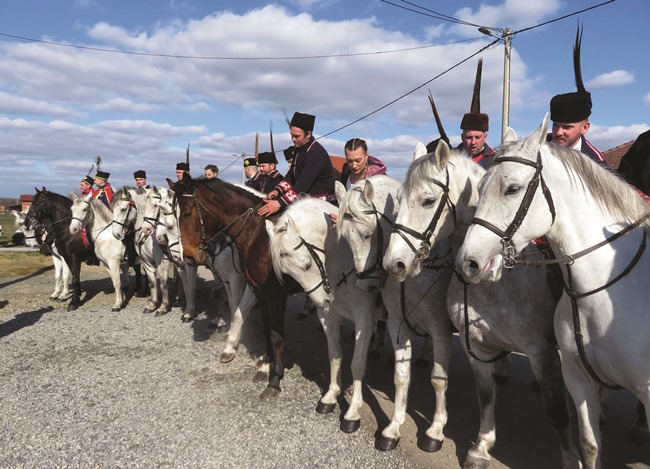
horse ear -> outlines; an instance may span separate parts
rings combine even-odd
[[[336,180],[335,183],[335,193],[339,204],[345,199],[347,192],[345,187],[340,181]]]
[[[166,178],[166,180],[170,189],[173,190],[175,189],[176,183],[171,180],[172,179]]]
[[[436,164],[440,169],[445,168],[449,160],[450,154],[450,148],[444,140],[440,140],[436,148],[435,153]]]
[[[538,142],[539,146],[540,145],[547,141],[545,140],[548,132],[549,114],[548,111],[545,115],[543,120],[540,126],[534,133],[531,137],[535,136],[535,138]]]
[[[373,200],[374,196],[374,188],[371,182],[367,179],[366,178],[365,183],[363,189],[363,194],[365,199],[367,203],[371,204]]]
[[[35,186],[35,190],[38,195],[41,191],[37,188]]]
[[[265,227],[268,235],[270,240],[272,240],[275,234],[274,226],[275,226],[273,222],[269,219],[265,219]]]
[[[426,146],[421,142],[418,142],[416,145],[413,156],[413,160],[415,160],[427,154]]]
[[[503,143],[510,142],[516,142],[518,139],[516,132],[511,127],[507,127],[506,131],[503,138]]]

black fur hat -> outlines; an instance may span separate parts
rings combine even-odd
[[[135,179],[142,178],[146,179],[147,178],[146,173],[144,170],[137,170],[137,171],[133,173],[134,180]]]
[[[550,117],[553,122],[568,123],[574,123],[586,120],[591,115],[592,103],[590,93],[585,89],[581,73],[580,56],[580,52],[582,36],[582,29],[578,27],[573,53],[574,71],[577,91],[554,96],[550,102]]]
[[[272,163],[277,164],[278,162],[276,156],[274,152],[262,152],[258,154],[258,164],[267,163]]]
[[[478,63],[471,105],[469,113],[464,114],[460,127],[463,130],[476,130],[486,132],[489,130],[489,115],[480,112],[480,92],[482,72],[482,59],[480,59]]]
[[[295,112],[289,124],[290,127],[297,127],[305,131],[313,131],[315,122],[315,116],[298,112]]]

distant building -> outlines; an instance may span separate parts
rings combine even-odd
[[[34,195],[30,194],[22,194],[21,193],[20,198],[21,211],[25,212],[28,210],[32,203],[34,198]]]
[[[603,152],[603,156],[608,164],[612,169],[617,170],[619,166],[621,158],[626,154],[629,149],[634,143],[636,139]]]

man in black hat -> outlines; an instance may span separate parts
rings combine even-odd
[[[290,168],[295,156],[296,150],[295,146],[291,146],[283,150],[283,151],[286,161]]]
[[[94,195],[95,190],[93,188],[94,182],[93,178],[88,175],[87,175],[80,181],[80,185],[79,185],[81,197],[90,194]]]
[[[147,182],[147,176],[145,171],[143,170],[138,170],[133,173],[133,174],[136,186],[144,189],[148,189],[151,187]]]
[[[247,178],[245,185],[253,189],[260,191],[260,184],[262,179],[262,175],[258,172],[258,164],[257,160],[253,157],[247,157],[249,158],[244,158],[243,165],[245,177]]]
[[[283,176],[277,171],[276,166],[278,162],[274,152],[263,152],[258,154],[259,173],[261,176],[259,187],[260,192],[267,194],[272,191],[283,178]]]
[[[112,210],[112,206],[113,190],[111,186],[108,182],[108,178],[110,177],[110,173],[98,170],[95,176],[94,182],[98,189],[95,191],[94,198],[99,200]]]
[[[464,114],[460,127],[462,130],[462,143],[456,148],[465,150],[474,161],[486,169],[492,164],[496,153],[486,142],[489,128],[489,115],[480,112],[480,91],[482,71],[482,58],[478,63],[471,106],[469,113]]]
[[[265,205],[258,210],[258,215],[269,216],[297,200],[300,194],[305,194],[335,203],[336,199],[334,188],[335,180],[332,164],[327,151],[313,138],[313,130],[316,116],[295,112],[289,124],[291,138],[296,150],[295,157],[285,177],[267,197]]]
[[[181,181],[183,178],[183,174],[187,172],[189,176],[190,168],[190,167],[188,163],[184,162],[178,162],[176,166],[176,176],[178,181]]]
[[[550,102],[550,116],[553,123],[549,140],[564,147],[572,148],[581,152],[605,168],[610,169],[604,157],[584,136],[588,132],[590,125],[588,118],[591,114],[592,104],[590,93],[585,89],[581,75],[580,56],[580,51],[582,35],[582,30],[578,27],[573,53],[574,69],[577,91],[554,96]]]

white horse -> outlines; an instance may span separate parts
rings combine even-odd
[[[495,279],[493,283],[466,286],[456,276],[452,278],[447,295],[447,307],[474,372],[480,408],[480,428],[476,442],[468,452],[464,467],[487,467],[491,458],[489,452],[496,442],[494,361],[507,352],[515,351],[527,354],[533,372],[540,386],[547,413],[558,436],[564,468],[578,467],[578,452],[572,441],[569,415],[562,380],[560,358],[554,345],[553,316],[556,301],[547,282],[545,269],[530,269],[514,272],[510,270],[502,271],[500,260],[495,258],[486,270]],[[383,264],[393,278],[404,279],[419,272],[422,260],[431,246],[440,240],[450,238],[455,251],[460,247],[468,224],[474,213],[478,199],[478,184],[485,171],[464,153],[450,150],[446,143],[440,142],[434,154],[427,154],[423,144],[417,144],[416,159],[410,168],[400,195],[398,217]]]
[[[220,363],[228,363],[234,359],[240,342],[243,325],[256,303],[255,295],[244,279],[240,256],[235,246],[225,242],[215,244],[215,253],[209,256],[206,265],[210,270],[219,286],[223,285],[230,309],[231,316],[230,327],[225,347],[220,356]],[[182,277],[186,296],[186,304],[191,305],[193,311],[195,292],[196,267],[187,266],[184,262],[182,255],[182,249],[177,220],[172,205],[173,192],[166,189],[148,191],[145,206],[145,232],[154,233],[159,242],[167,244],[169,254],[176,265]],[[225,322],[220,314],[212,323],[220,330],[225,330]]]
[[[388,278],[380,291],[388,314],[387,324],[395,353],[394,381],[395,385],[395,404],[391,422],[383,431],[377,445],[379,450],[393,450],[401,438],[400,429],[405,420],[410,380],[413,340],[419,334],[416,329],[419,325],[433,340],[433,367],[431,371],[431,383],[435,392],[435,411],[431,425],[418,445],[422,449],[429,452],[438,451],[442,446],[445,437],[443,431],[447,421],[446,394],[453,333],[453,327],[446,309],[446,295],[452,273],[449,243],[442,242],[434,257],[420,274],[401,282]],[[366,290],[381,287],[382,261],[398,210],[397,193],[402,184],[389,176],[377,175],[354,186],[346,193],[343,185],[337,182],[336,191],[340,206],[337,227],[338,234],[349,241],[358,277],[357,286]]]
[[[111,311],[120,311],[125,302],[125,296],[122,290],[122,275],[128,280],[127,273],[128,265],[123,260],[125,249],[123,243],[115,238],[112,233],[112,213],[102,202],[92,198],[91,194],[84,196],[78,196],[72,192],[71,196],[73,203],[72,208],[72,218],[69,229],[71,234],[78,234],[85,226],[86,234],[92,241],[97,258],[101,261],[109,273],[115,290],[115,302]]]
[[[54,268],[55,282],[54,290],[49,299],[55,301],[65,301],[71,296],[70,287],[70,283],[72,274],[70,269],[65,261],[58,251],[53,239],[48,239],[48,223],[38,224],[34,225],[29,223],[30,227],[26,222],[26,213],[13,210],[11,212],[16,218],[16,228],[21,230],[24,235],[24,242],[27,247],[38,248],[45,243],[51,254]]]
[[[545,142],[549,119],[547,114],[539,128],[523,141],[517,141],[514,132],[508,131],[508,140],[514,140],[502,148],[480,186],[480,198],[475,218],[457,258],[457,266],[469,282],[480,282],[486,268],[496,256],[505,255],[509,261],[518,262],[513,256],[535,238],[545,234],[563,272],[564,292],[555,312],[555,332],[561,352],[564,379],[577,408],[584,465],[589,468],[600,467],[602,406],[600,396],[605,387],[616,385],[629,389],[645,406],[646,416],[650,420],[650,362],[646,359],[650,353],[650,323],[648,319],[650,264],[650,254],[644,250],[650,227],[648,206],[631,187],[578,152]]]
[[[155,236],[148,236],[142,229],[144,218],[144,209],[146,193],[144,189],[125,186],[114,194],[112,201],[113,217],[112,233],[118,240],[122,241],[132,225],[135,233],[134,242],[137,253],[140,258],[149,286],[150,296],[143,312],[148,313],[155,312],[156,316],[165,314],[170,311],[168,284],[169,262]]]
[[[330,383],[327,392],[320,399],[316,409],[318,413],[332,413],[342,389],[341,367],[342,347],[340,342],[341,322],[345,319],[352,321],[355,327],[355,347],[351,366],[353,379],[352,399],[340,425],[342,431],[350,433],[360,429],[360,410],[363,403],[362,382],[369,348],[375,323],[381,316],[383,309],[378,291],[372,292],[363,291],[357,287],[350,247],[346,240],[338,238],[329,214],[338,212],[338,208],[327,202],[314,198],[307,197],[290,205],[275,223],[267,220],[267,230],[271,239],[271,251],[275,270],[279,278],[285,273],[298,281],[317,307],[318,316],[327,338],[330,367]]]

